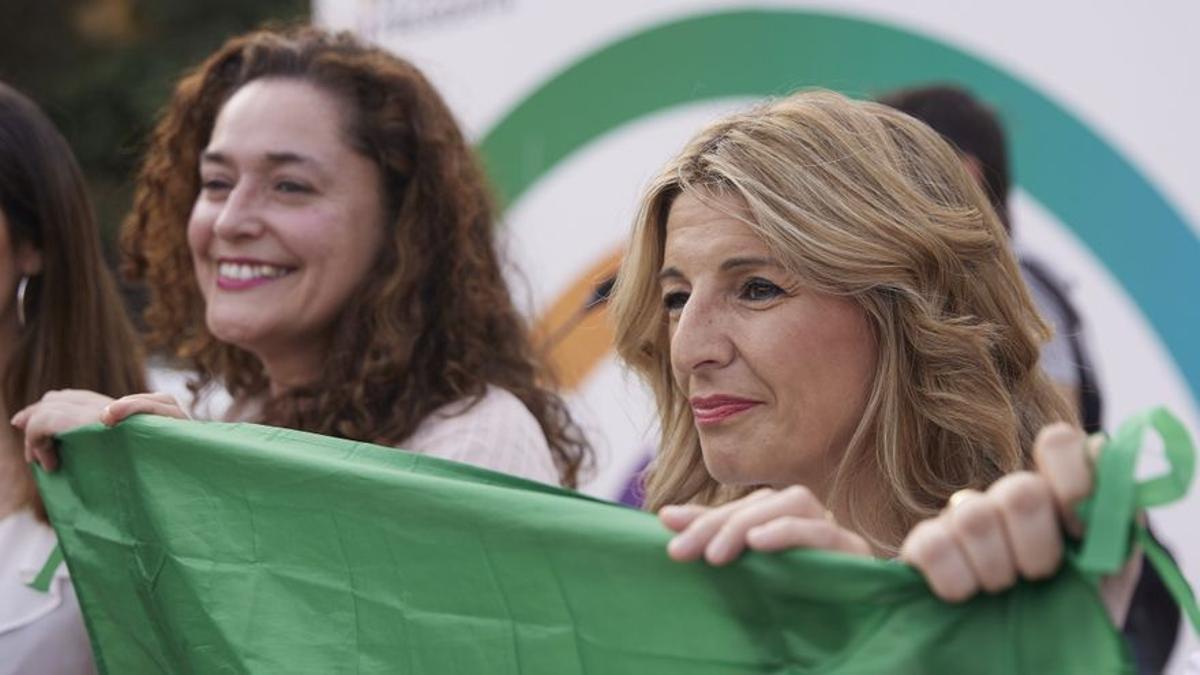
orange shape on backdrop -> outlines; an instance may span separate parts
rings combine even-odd
[[[574,390],[580,385],[613,348],[614,335],[608,316],[606,303],[586,310],[586,304],[601,283],[615,275],[623,254],[623,248],[618,247],[584,271],[560,294],[534,324],[533,333],[534,343],[538,345],[556,378],[558,386],[565,391]]]

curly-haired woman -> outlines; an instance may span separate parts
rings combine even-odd
[[[189,385],[198,393],[214,382],[226,387],[235,400],[228,417],[395,446],[573,487],[590,452],[559,398],[545,388],[521,318],[508,293],[493,242],[493,206],[477,160],[440,96],[415,67],[383,50],[364,45],[351,36],[302,27],[279,31],[263,30],[232,39],[180,82],[154,134],[137,182],[134,207],[121,233],[129,273],[146,281],[151,297],[145,314],[150,344],[189,362],[199,377]],[[50,396],[18,416],[30,454],[53,465],[52,433],[100,417],[109,424],[136,412],[185,415],[169,395],[147,393],[100,407],[69,392]]]

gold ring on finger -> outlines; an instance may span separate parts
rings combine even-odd
[[[946,509],[952,509],[958,507],[963,503],[982,495],[981,491],[971,488],[964,488],[953,493],[949,498],[947,502]]]

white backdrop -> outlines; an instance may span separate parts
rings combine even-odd
[[[353,29],[415,62],[436,83],[472,138],[482,139],[517,105],[571,63],[649,26],[713,11],[749,7],[802,8],[885,23],[967,52],[1040,91],[1115,149],[1180,212],[1195,234],[1200,224],[1200,195],[1193,165],[1200,154],[1200,132],[1194,119],[1200,106],[1200,43],[1193,34],[1200,21],[1200,4],[1182,0],[1151,5],[1106,1],[968,3],[946,0],[739,3],[728,0],[608,0],[604,2],[541,0],[316,0],[316,17],[327,26]],[[589,268],[623,243],[640,189],[651,174],[703,123],[747,100],[726,99],[672,107],[637,119],[581,147],[539,179],[510,206],[504,218],[507,249],[514,264],[513,285],[531,317],[541,316]],[[1028,194],[1018,189],[1013,203],[1018,245],[1035,250],[1067,280],[1087,319],[1110,425],[1147,406],[1163,403],[1181,415],[1194,434],[1200,429],[1200,412],[1177,361],[1118,280],[1071,231]],[[612,497],[652,437],[650,398],[608,356],[570,392],[570,402],[602,454],[604,469],[587,488],[594,493]],[[1184,503],[1157,511],[1153,520],[1195,586],[1200,586],[1200,542],[1194,522],[1200,518],[1200,489]],[[1171,303],[1190,303],[1192,289],[1179,288]],[[1197,648],[1193,636],[1182,651]],[[1144,471],[1161,466],[1151,459]]]

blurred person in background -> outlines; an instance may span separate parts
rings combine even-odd
[[[53,390],[75,388],[121,396],[145,390],[143,366],[137,339],[102,254],[100,235],[78,166],[65,140],[35,104],[8,86],[0,82],[0,364],[0,401],[7,417]],[[56,568],[45,592],[29,586],[55,548],[56,538],[46,519],[18,433],[9,426],[0,440],[0,674],[35,673],[42,675],[94,673],[90,646],[65,565]]]
[[[1006,231],[1011,236],[1013,227],[1008,205],[1011,181],[1005,132],[997,115],[968,91],[952,85],[929,85],[898,90],[881,96],[879,101],[900,110],[927,124],[955,147],[965,168],[984,190]],[[1022,275],[1040,314],[1053,327],[1053,335],[1042,348],[1040,364],[1068,400],[1077,404],[1083,429],[1089,433],[1103,431],[1103,405],[1080,313],[1072,302],[1067,285],[1056,277],[1049,267],[1028,252],[1017,250],[1016,254]],[[1123,631],[1133,647],[1140,673],[1158,673],[1166,667],[1177,637],[1180,611],[1155,569],[1145,565]]]
[[[388,445],[572,488],[591,453],[560,398],[543,384],[542,371],[508,292],[493,241],[494,209],[478,160],[437,91],[413,65],[381,49],[365,45],[349,34],[297,27],[258,31],[232,39],[179,82],[154,135],[137,180],[134,207],[121,232],[128,273],[148,284],[148,341],[187,363],[197,374],[190,386],[198,399],[215,384],[229,391],[234,401],[225,417]],[[31,457],[54,467],[53,434],[98,419],[110,424],[138,412],[184,417],[184,410],[168,394],[142,394],[113,402],[71,393],[48,396],[15,417]]]
[[[666,549],[675,560],[727,565],[745,550],[824,549],[865,556],[900,557],[922,572],[936,595],[952,602],[1054,574],[1063,556],[1063,526],[1079,534],[1073,508],[1091,489],[1088,445],[1071,408],[1038,365],[1040,345],[1050,336],[1021,279],[1002,224],[950,145],[923,124],[889,107],[819,91],[800,93],[715,122],[700,133],[650,182],[612,298],[619,355],[652,387],[662,428],[660,450],[647,475],[647,504],[676,535]],[[1103,581],[1102,592],[1114,623],[1122,620],[1142,557],[1133,555],[1123,572]]]
[[[965,90],[947,84],[898,90],[881,96],[878,101],[904,112],[929,125],[956,148],[965,167],[984,190],[1006,231],[1011,237],[1012,229],[1008,200],[1011,183],[1006,139],[1002,125],[995,114]],[[1077,405],[1082,426],[1087,433],[1103,431],[1103,404],[1091,356],[1085,338],[1082,317],[1071,300],[1067,286],[1043,263],[1027,252],[1018,250],[1016,254],[1022,275],[1040,314],[1052,326],[1053,334],[1041,351],[1041,365],[1066,398]]]

